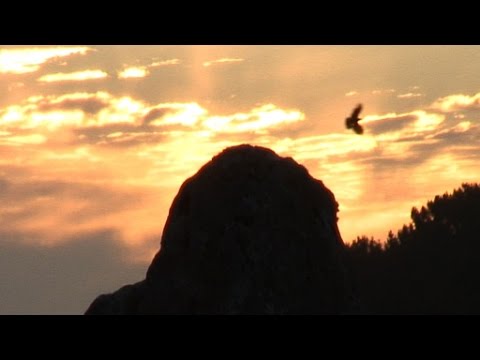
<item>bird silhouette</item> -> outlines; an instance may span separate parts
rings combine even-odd
[[[363,134],[363,129],[362,127],[358,122],[362,119],[358,117],[362,109],[362,104],[358,104],[356,108],[353,111],[350,117],[346,118],[346,128],[348,129],[352,129],[358,134]]]

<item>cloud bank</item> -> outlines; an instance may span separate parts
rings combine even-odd
[[[4,49],[0,50],[0,73],[6,73],[21,74],[33,72],[39,70],[40,66],[51,60],[65,57],[76,54],[84,55],[88,52],[94,50],[88,47],[34,47],[32,48],[10,49]]]

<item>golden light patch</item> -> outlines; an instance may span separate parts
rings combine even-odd
[[[83,123],[84,115],[83,111],[77,110],[72,111],[60,111],[38,112],[34,112],[28,117],[28,121],[21,125],[20,128],[25,129],[30,129],[34,128],[43,127],[47,128],[49,131],[53,131],[63,126],[73,126],[78,127]]]
[[[416,115],[417,119],[414,124],[413,132],[422,132],[431,131],[435,129],[445,120],[445,116],[441,114],[428,113],[424,111],[416,111],[411,113]]]
[[[77,128],[94,126],[99,127],[114,124],[140,124],[141,120],[150,109],[146,104],[141,101],[135,100],[128,96],[116,98],[104,92],[92,93],[76,93],[63,95],[58,97],[52,96],[32,96],[24,104],[7,107],[0,115],[0,127],[17,127],[21,129],[32,129],[40,127],[53,131],[61,127],[73,127]]]
[[[168,103],[160,104],[154,108],[160,110],[164,109],[168,111],[164,116],[151,122],[150,124],[156,126],[178,124],[186,126],[192,126],[199,122],[202,116],[206,115],[208,111],[196,103]]]
[[[310,170],[312,175],[324,181],[335,193],[336,198],[347,204],[360,198],[364,191],[364,187],[366,182],[364,170],[365,170],[363,166],[353,161],[344,161],[342,162],[326,162],[317,167]]]
[[[378,95],[391,94],[397,91],[394,89],[377,89],[370,92],[372,93],[370,94],[374,95]]]
[[[111,98],[108,107],[103,108],[96,116],[91,118],[87,124],[91,126],[104,126],[110,124],[119,124],[123,123],[128,124],[140,124],[141,118],[147,113],[148,109],[142,101],[135,100],[130,97],[127,96],[119,98]]]
[[[144,109],[144,103],[140,101],[135,100],[130,97],[123,97],[118,99],[116,99],[112,101],[113,107],[120,112],[135,113],[137,113]]]
[[[158,61],[154,62],[149,65],[149,67],[158,67],[165,66],[181,64],[179,59],[168,59],[170,60]]]
[[[203,137],[199,137],[195,131],[184,132],[179,136],[168,137],[168,140],[161,143],[143,147],[136,152],[137,156],[149,163],[148,174],[141,179],[151,185],[159,185],[169,187],[178,187],[187,178],[193,175],[201,166],[226,147],[234,145],[236,141],[218,140],[213,143],[210,139]]]
[[[22,74],[37,71],[42,64],[54,58],[67,56],[75,54],[83,55],[92,50],[94,50],[88,47],[33,47],[35,48],[15,49],[6,49],[0,50],[0,73],[9,73]]]
[[[295,140],[292,139],[288,137],[280,139],[276,139],[271,137],[263,137],[261,143],[265,146],[269,146],[276,152],[280,154],[282,154],[291,153],[294,148],[295,150]]]
[[[1,116],[1,125],[7,125],[12,123],[16,123],[20,122],[23,118],[24,115],[22,110],[24,110],[19,106],[14,105],[9,107],[8,107]]]
[[[40,127],[42,127],[52,131],[62,126],[79,126],[83,123],[84,113],[78,110],[72,111],[54,111],[40,112],[34,109],[34,107],[28,105],[24,108],[17,106],[8,107],[5,112],[0,117],[0,127],[8,127],[6,128],[18,127],[18,129],[34,129]]]
[[[61,103],[67,100],[81,100],[96,99],[101,100],[107,102],[113,99],[112,95],[104,91],[99,91],[92,93],[82,92],[70,93],[58,96],[33,97],[29,98],[31,102],[37,102],[40,100],[45,99],[52,103]]]
[[[41,77],[36,81],[50,83],[50,82],[73,81],[81,81],[99,79],[105,78],[109,75],[107,73],[101,70],[84,70],[86,71],[81,71],[69,73],[60,73],[48,74]]]
[[[406,202],[396,203],[395,206],[387,205],[383,203],[377,204],[370,204],[368,212],[364,207],[353,210],[345,209],[341,203],[340,208],[338,224],[344,242],[349,243],[356,239],[357,236],[365,235],[369,237],[372,236],[376,239],[384,241],[390,229],[395,233],[404,224],[408,224],[410,220],[410,213],[412,202]],[[365,224],[369,224],[367,228]]]
[[[450,149],[450,151],[442,153],[428,160],[424,166],[426,170],[424,172],[432,174],[435,174],[436,184],[445,183],[449,185],[440,185],[442,186],[446,186],[445,189],[452,188],[458,186],[459,173],[461,175],[461,182],[474,181],[478,181],[478,171],[475,159],[463,159],[455,153],[454,149]],[[416,174],[418,182],[420,180],[421,174],[420,168]]]
[[[235,63],[242,62],[245,60],[241,58],[221,58],[219,59],[208,61],[203,62],[203,66],[206,67],[208,67],[215,64],[228,63]]]
[[[45,160],[68,160],[66,161],[73,160],[87,160],[93,162],[97,162],[101,161],[101,158],[92,154],[91,150],[86,146],[83,146],[76,148],[73,151],[67,150],[60,153],[51,151],[47,151],[44,155]]]
[[[403,141],[399,142],[386,140],[383,137],[381,147],[382,145],[382,156],[388,157],[392,157],[396,159],[406,159],[412,156],[410,150],[413,143],[408,141]],[[431,141],[431,143],[435,143],[437,141]]]
[[[118,78],[122,79],[135,78],[142,78],[147,76],[148,74],[148,69],[145,67],[129,67],[125,69],[118,73]]]
[[[120,137],[125,133],[121,132],[113,132],[115,133],[111,133],[107,135],[107,138],[116,138]]]
[[[455,129],[459,131],[460,132],[465,132],[469,130],[472,126],[471,122],[469,121],[463,121],[456,125]]]
[[[410,93],[406,93],[397,95],[397,98],[402,99],[407,99],[420,97],[424,96],[424,95],[420,93],[416,93],[408,92]]]
[[[0,137],[0,143],[4,144],[5,145],[17,146],[26,145],[37,145],[42,144],[46,141],[46,137],[44,135],[38,134],[31,134],[22,136],[21,135],[15,136]]]
[[[474,105],[479,106],[480,104],[480,92],[472,96],[460,94],[456,94],[447,96],[439,99],[432,104],[432,108],[441,110],[442,111],[447,112],[464,109],[470,106]]]
[[[28,129],[40,126],[45,127],[51,130],[63,126],[101,126],[125,123],[141,125],[146,115],[158,110],[159,114],[158,118],[149,122],[149,125],[156,126],[172,125],[176,124],[191,127],[198,125],[199,136],[204,137],[210,136],[214,133],[242,133],[246,132],[259,133],[264,132],[270,128],[304,120],[306,115],[297,110],[286,110],[279,108],[272,104],[267,104],[253,109],[247,113],[237,113],[226,116],[209,116],[207,110],[195,102],[187,103],[164,103],[153,106],[127,96],[117,98],[105,92],[95,93],[75,93],[58,96],[30,96],[23,105],[10,106],[0,115],[1,125],[17,123],[20,128]],[[56,108],[60,110],[51,110]]]
[[[366,124],[382,120],[388,119],[392,119],[400,117],[407,115],[409,115],[409,113],[398,114],[393,112],[392,113],[388,113],[380,115],[368,115],[362,118],[362,124]]]
[[[214,116],[208,117],[202,122],[202,126],[215,132],[222,133],[259,132],[268,128],[280,125],[281,124],[291,123],[304,120],[305,116],[303,113],[297,110],[285,110],[277,108],[274,104],[267,104],[260,107],[254,108],[250,113],[237,113],[227,116]]]
[[[360,136],[352,134],[328,134],[301,138],[296,140],[294,144],[295,153],[297,158],[302,160],[315,158],[317,159],[332,156],[344,155],[349,153],[360,152],[368,152],[375,148],[377,145],[376,139],[368,135],[364,136]]]

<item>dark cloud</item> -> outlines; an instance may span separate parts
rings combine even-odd
[[[409,143],[421,142],[425,141],[425,134],[420,134],[416,133],[418,134],[409,134],[407,135],[403,134],[400,138],[393,140],[390,141],[393,143],[402,143],[411,142]]]
[[[112,228],[98,231],[78,234],[73,238],[67,239],[63,244],[53,247],[45,247],[25,244],[25,237],[31,237],[35,234],[30,234],[0,231],[0,282],[1,286],[0,305],[0,314],[82,314],[98,294],[113,291],[126,284],[144,279],[148,264],[135,264],[127,263],[123,260],[128,257],[128,250],[119,243],[119,236]]]
[[[450,154],[453,159],[459,159],[475,161],[480,160],[480,154],[474,147],[480,137],[480,126],[473,125],[466,129],[458,125],[464,119],[455,119],[453,115],[448,117],[437,128],[420,133],[402,132],[402,127],[407,125],[416,120],[416,116],[406,116],[399,122],[394,118],[381,123],[374,130],[379,133],[398,130],[400,134],[399,139],[385,140],[378,140],[376,148],[365,152],[351,152],[343,154],[329,156],[328,161],[332,163],[339,163],[353,161],[372,173],[375,178],[391,179],[394,173],[396,178],[402,174],[408,178],[406,171],[419,170],[428,161],[441,154]],[[429,169],[425,168],[425,176],[430,176]],[[370,128],[371,122],[366,126]]]
[[[81,139],[78,141],[80,142],[96,143],[100,139],[110,134],[117,133],[126,133],[143,132],[146,130],[140,127],[130,124],[107,124],[100,127],[96,126],[74,129],[74,134]],[[88,141],[89,139],[94,141]],[[87,139],[87,141],[84,140]]]
[[[134,147],[140,145],[158,143],[162,142],[163,139],[165,139],[165,135],[153,133],[125,133],[120,136],[113,138],[104,137],[96,143],[96,145],[120,148]]]
[[[391,118],[387,118],[371,122],[365,123],[365,127],[369,130],[368,131],[374,134],[379,134],[389,132],[399,131],[406,127],[410,125],[417,120],[417,117],[413,115],[407,115],[403,116],[395,117]]]
[[[68,99],[68,98],[58,102],[52,102],[45,100],[40,101],[37,105],[37,109],[40,111],[65,110],[81,110],[88,114],[96,114],[104,108],[108,106],[108,103],[97,98],[73,99]]]
[[[21,165],[11,164],[4,164],[0,165],[0,177],[1,181],[7,181],[12,179],[13,178],[22,178],[27,177],[32,175],[32,170],[27,167]],[[1,155],[1,151],[5,149],[7,147],[4,147],[0,146],[0,153]],[[7,176],[8,174],[8,179],[4,176]]]
[[[455,145],[476,144],[479,138],[480,134],[480,130],[477,126],[477,128],[472,128],[468,130],[464,131],[455,131],[455,129],[451,129],[450,131],[446,131],[440,132],[434,135],[433,138],[440,141],[447,146],[450,145]]]
[[[142,123],[146,125],[151,124],[149,123],[164,116],[169,112],[168,109],[163,108],[161,109],[153,109],[151,110],[144,116],[143,121]]]
[[[391,177],[391,174],[395,173],[401,170],[412,170],[423,163],[430,158],[432,154],[424,154],[427,156],[419,156],[418,152],[416,155],[408,156],[401,158],[397,156],[379,155],[366,158],[359,160],[359,164],[360,163],[366,166],[370,166],[374,172],[375,176],[380,176],[380,174],[387,174],[388,177]]]
[[[180,130],[184,128],[176,124],[163,127],[161,129],[147,125],[143,126],[137,126],[129,124],[112,124],[99,127],[92,127],[76,129],[74,131],[76,137],[75,144],[85,144],[85,143],[102,146],[123,147],[130,147],[145,144],[159,143],[165,140],[168,131]]]
[[[111,186],[105,187],[98,185],[93,185],[88,183],[48,180],[38,181],[32,180],[21,182],[12,182],[5,178],[1,178],[0,194],[4,200],[15,199],[19,201],[34,197],[51,196],[79,198],[84,198],[88,195],[94,197],[96,200],[114,202],[115,199],[119,199],[114,206],[118,206],[120,202],[127,200],[129,202],[133,201],[130,197],[138,196],[135,194],[123,194],[111,189]]]
[[[158,245],[159,239],[149,239],[148,247],[142,240],[139,245],[129,249],[122,245],[120,224],[109,225],[101,219],[139,208],[147,191],[131,186],[127,189],[86,183],[80,181],[38,180],[33,169],[26,170],[20,167],[2,165],[0,169],[0,253],[0,314],[82,314],[97,295],[117,289],[123,285],[143,279],[148,264],[133,264],[125,261],[140,257],[137,253],[148,254],[152,244]],[[56,246],[41,246],[48,243]],[[86,228],[96,229],[87,232]],[[99,231],[99,226],[105,227]]]
[[[456,158],[460,160],[476,160],[478,163],[480,160],[480,152],[479,152],[477,147],[475,146],[469,146],[471,147],[467,147],[456,149],[455,154],[456,154]]]
[[[463,132],[449,131],[434,136],[433,138],[436,142],[424,143],[417,143],[411,146],[412,158],[416,157],[420,159],[429,159],[434,156],[446,153],[450,154],[455,158],[464,150],[465,146],[471,145],[475,145],[480,135],[478,131],[467,131]],[[480,153],[478,149],[474,152],[470,152],[470,159],[480,159]]]
[[[65,220],[76,224],[103,216],[114,214],[140,205],[144,199],[141,191],[137,192],[131,188],[127,190],[85,183],[60,181],[38,181],[32,180],[12,181],[4,177],[0,177],[0,196],[2,200],[0,207],[1,212],[0,223],[3,229],[16,229],[17,223],[22,223],[54,212],[53,215],[61,216]],[[79,204],[72,209],[63,209],[64,203]]]

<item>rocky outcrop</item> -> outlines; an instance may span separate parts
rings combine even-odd
[[[337,226],[337,204],[332,193],[318,180],[311,177],[306,169],[290,158],[282,158],[269,149],[247,145],[241,145],[226,149],[201,168],[195,175],[184,182],[172,204],[163,233],[160,250],[151,263],[145,281],[124,287],[112,294],[99,296],[90,306],[85,314],[337,314],[350,312],[351,292],[342,259],[343,245]]]

